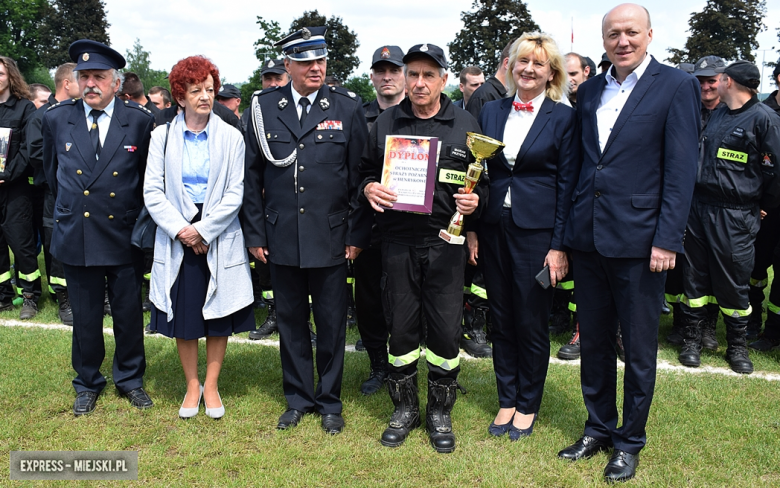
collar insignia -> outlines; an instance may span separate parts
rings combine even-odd
[[[279,109],[283,109],[288,105],[288,101],[287,99],[283,97],[278,103],[278,105]]]
[[[326,110],[329,108],[330,104],[328,99],[326,98],[322,98],[321,100],[320,98],[319,104],[322,109],[322,110]]]

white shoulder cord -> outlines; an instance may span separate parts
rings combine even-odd
[[[262,112],[258,100],[258,96],[253,96],[251,104],[252,109],[251,111],[255,121],[255,133],[259,144],[267,160],[275,166],[283,168],[293,164],[297,159],[297,149],[294,149],[292,153],[287,157],[281,160],[277,160],[273,158],[265,136],[265,130]],[[294,172],[294,189],[297,194],[297,165]]]

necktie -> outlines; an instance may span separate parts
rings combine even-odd
[[[96,110],[94,109],[89,113],[92,118],[92,122],[90,130],[90,139],[96,154],[96,159],[100,157],[101,148],[99,130],[97,122],[99,117],[105,112],[101,110]]]
[[[524,104],[516,101],[512,104],[515,111],[519,111],[524,110],[529,112],[532,113],[533,111],[532,101],[528,101],[530,102]]]
[[[306,97],[302,97],[299,102],[299,103],[302,108],[302,109],[300,117],[300,122],[302,128],[303,126],[307,116],[307,108],[310,104],[310,100]]]

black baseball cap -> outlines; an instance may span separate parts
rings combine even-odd
[[[68,53],[72,61],[77,63],[76,71],[95,69],[99,70],[114,69],[121,69],[125,67],[126,63],[125,59],[120,53],[109,47],[101,43],[92,40],[82,39],[72,43],[68,49]]]
[[[397,66],[403,66],[404,62],[403,60],[404,54],[400,47],[396,46],[383,46],[376,50],[373,55],[371,68],[373,69],[376,64],[382,62],[388,62]]]
[[[724,72],[726,65],[722,58],[712,55],[700,58],[694,65],[694,70],[692,74],[695,76],[706,76],[710,77]]]
[[[264,63],[261,69],[261,76],[269,73],[278,74],[282,74],[286,73],[283,59],[272,59]]]
[[[590,72],[588,76],[588,78],[592,78],[592,77],[596,76],[596,70],[597,68],[593,60],[589,57],[585,56],[584,58],[588,67],[590,68]]]
[[[693,75],[694,73],[695,66],[691,63],[682,63],[678,64],[677,68],[689,74]]]
[[[231,84],[223,84],[220,88],[216,96],[219,98],[226,99],[241,98],[241,94],[238,88]]]
[[[412,58],[423,56],[427,56],[434,60],[440,67],[446,69],[448,66],[446,57],[443,50],[439,47],[433,44],[429,44],[418,44],[409,49],[409,50],[403,58],[403,61],[406,65]]]
[[[600,63],[598,65],[599,69],[603,64],[607,63],[611,65],[612,63],[608,56],[606,52],[602,54],[602,55]]]
[[[736,82],[746,87],[754,89],[758,88],[760,84],[760,73],[756,65],[745,60],[738,60],[726,67],[724,72]]]

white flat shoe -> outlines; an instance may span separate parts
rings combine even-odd
[[[206,404],[204,398],[204,405],[206,406],[205,411],[206,415],[213,419],[219,419],[224,416],[225,412],[224,404],[222,402],[221,397],[217,391],[220,402],[220,406],[216,408],[209,408]]]
[[[199,411],[199,407],[201,400],[203,392],[203,386],[199,384],[200,395],[198,399],[198,402],[195,407],[187,408],[182,406],[179,410],[179,416],[182,418],[189,418],[193,417],[197,415]],[[186,393],[182,404],[183,406],[186,401]]]

